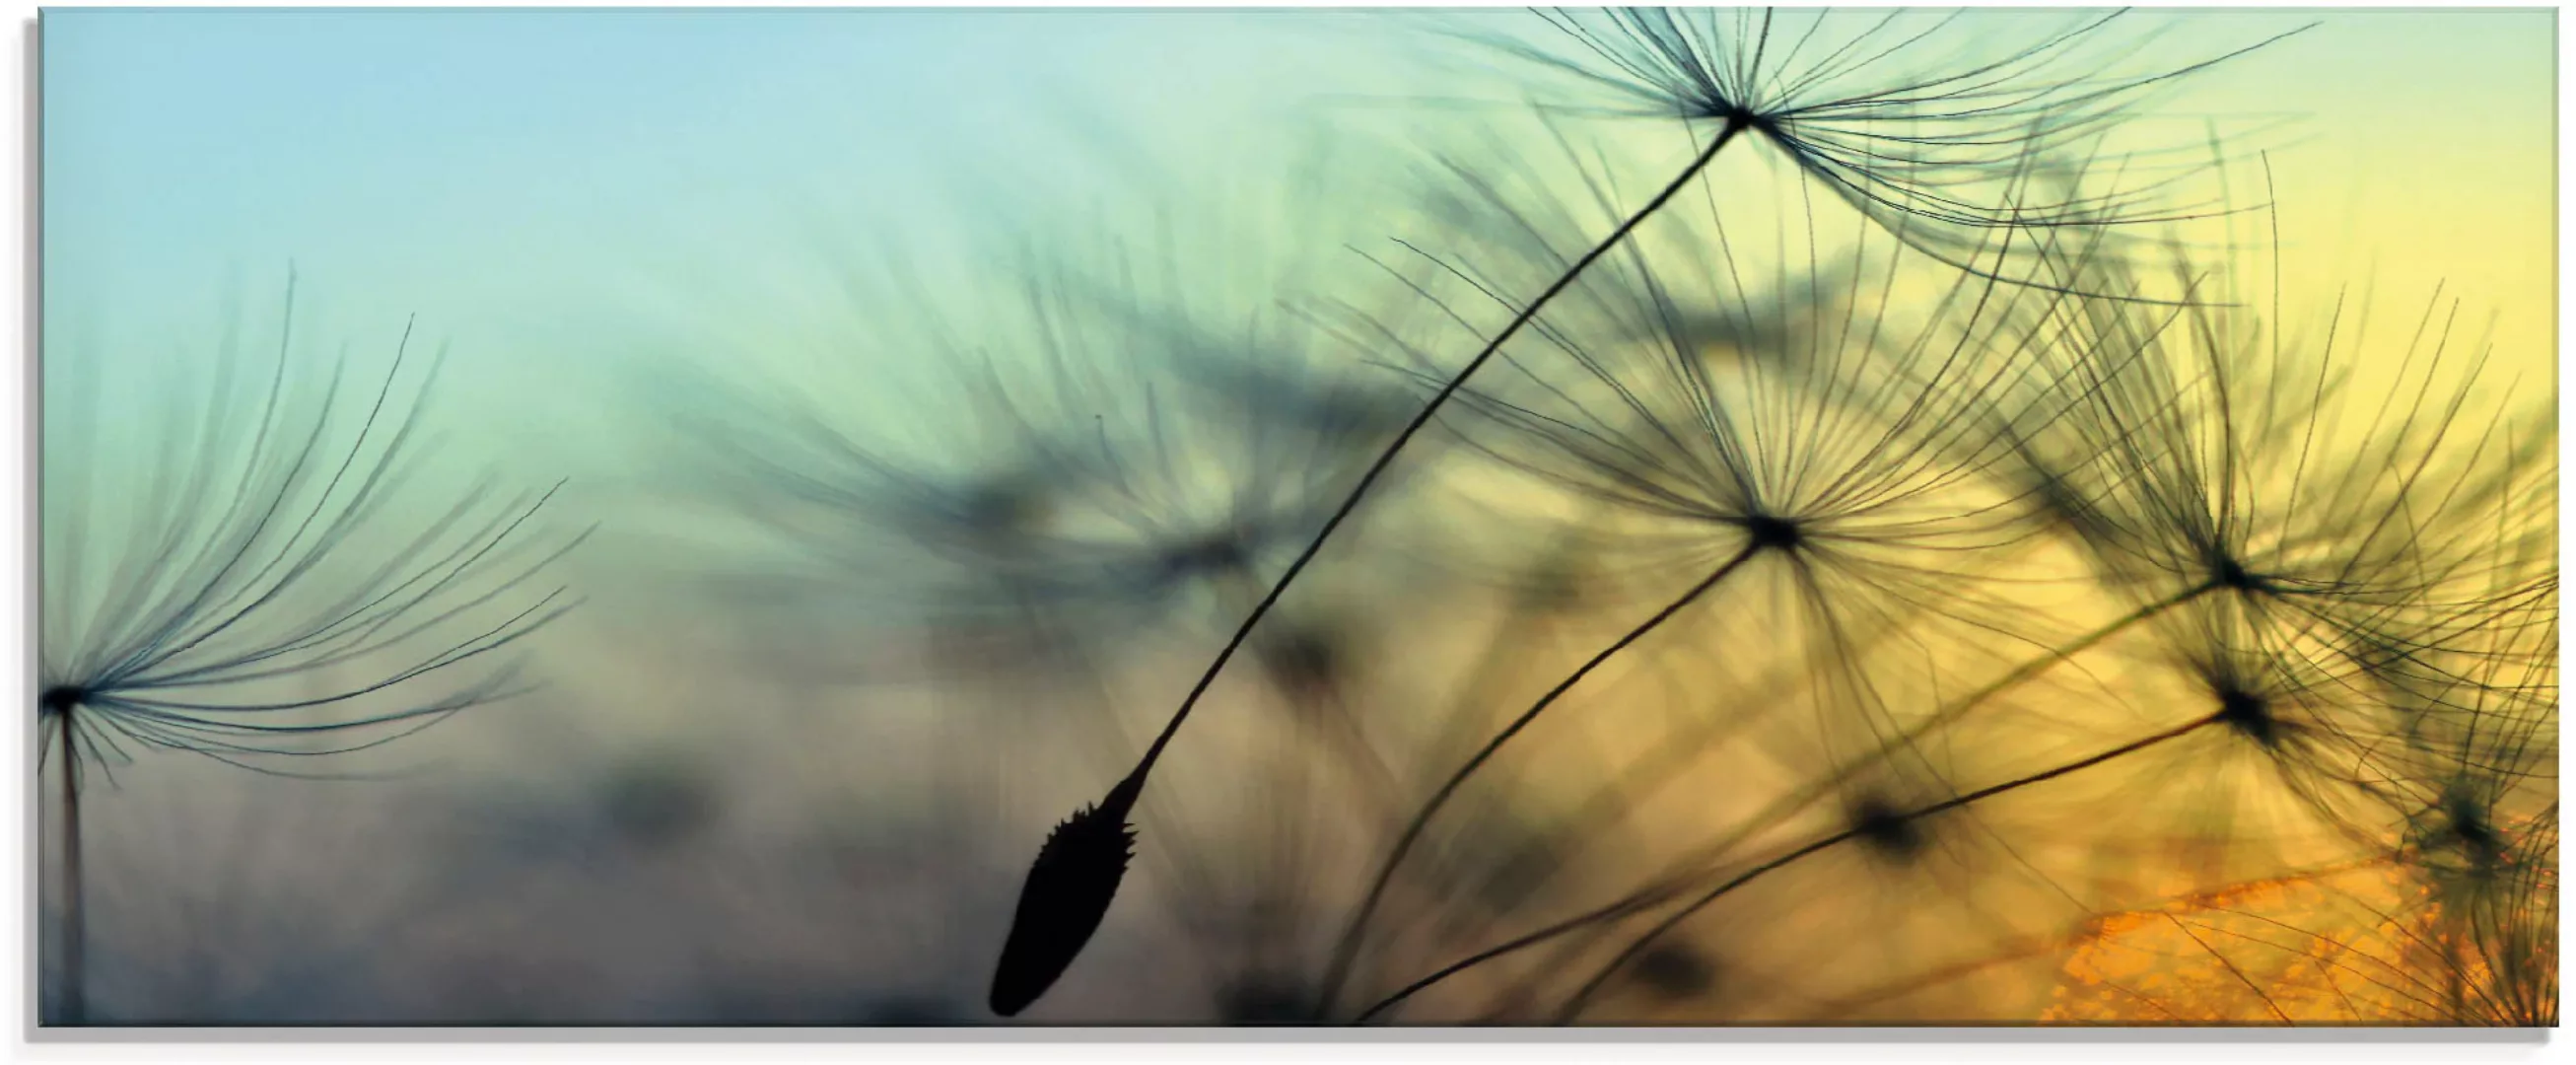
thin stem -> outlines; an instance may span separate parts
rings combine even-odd
[[[64,984],[61,1023],[74,1025],[85,1024],[85,913],[82,862],[82,834],[73,711],[67,709],[59,713],[62,757],[61,817],[66,912],[64,930]]]
[[[1141,782],[1193,709],[1260,621],[1319,552],[1404,447],[1428,423],[1451,396],[1562,291],[1571,286],[1591,264],[1623,241],[1634,229],[1658,211],[1707,166],[1747,125],[1745,118],[1730,118],[1718,137],[1652,199],[1570,267],[1540,295],[1529,303],[1433,396],[1385,448],[1299,556],[1290,563],[1217,654],[1139,762],[1131,778]]]
[[[1089,815],[1113,823],[1122,823],[1137,801],[1152,768],[1189,715],[1251,633],[1354,510],[1408,442],[1434,417],[1442,405],[1553,299],[1571,285],[1593,264],[1684,189],[1749,123],[1749,116],[1730,116],[1722,132],[1658,194],[1576,262],[1524,308],[1434,395],[1376,458],[1310,542],[1284,570],[1212,660],[1136,765]],[[1023,888],[1022,906],[1027,906],[1033,885]],[[1016,917],[1012,935],[1021,934]]]
[[[1800,793],[1794,794],[1746,819],[1745,828],[1718,846],[1720,855],[1750,833],[1754,824],[1802,810],[1864,769],[1915,743],[1930,731],[1952,723],[1996,697],[2130,629],[2195,600],[2219,588],[2215,583],[2199,585],[2140,607],[2038,657],[2025,662],[1982,687],[1959,698],[1885,743],[1868,757],[1853,762]]]
[[[2126,630],[2211,592],[2217,585],[2201,585],[2140,608],[2020,666],[2000,678],[1935,712],[1929,719],[1883,746],[1873,757],[1855,763],[1800,794],[1793,795],[1748,819],[1743,829],[1731,835],[1692,865],[1713,861],[1742,841],[1757,823],[1804,808],[1864,766],[1882,758],[1940,724],[1953,721],[1992,698],[2035,677],[2047,669]],[[1450,964],[1381,999],[1354,1019],[1359,1024],[1462,971],[1553,939],[1568,932],[1650,908],[1677,895],[1680,888],[1669,886],[1653,889],[1532,932]]]
[[[1499,750],[1591,672],[1695,602],[1765,548],[1759,541],[1750,543],[1672,601],[1601,650],[1539,698],[1530,708],[1498,732],[1444,782],[1409,822],[1378,869],[1371,886],[1341,938],[1321,984],[1317,1010],[1329,1015],[1332,1003],[1356,958],[1358,943],[1400,864],[1419,840],[1432,817],[1451,799],[1471,775],[1487,763]]]
[[[1558,1024],[1569,1023],[1608,980],[1662,935],[1728,893],[1760,877],[1856,837],[1862,830],[1855,827],[1817,840],[1745,872],[1713,888],[1636,938],[1577,991],[1555,1019]],[[2195,733],[2222,720],[2223,714],[2209,714],[2188,723],[2059,766],[1922,807],[1904,816],[1908,822],[1956,809],[2001,794],[2061,777]]]
[[[1670,785],[1680,773],[1703,760],[1740,731],[1764,720],[1762,712],[1738,716],[1698,718],[1690,735],[1671,729],[1653,743],[1649,754],[1597,788],[1568,817],[1554,823],[1556,834],[1566,840],[1566,848],[1553,852],[1561,868],[1584,848],[1599,845],[1611,839],[1610,825],[1643,796],[1650,796]],[[1752,690],[1757,694],[1737,700],[1753,707],[1774,708],[1788,700],[1788,689],[1796,682],[1808,680],[1803,662],[1777,663]],[[1894,628],[1870,634],[1861,646],[1865,648],[1892,636]]]
[[[1548,600],[1556,588],[1526,588],[1513,596],[1494,632],[1487,636],[1475,664],[1462,674],[1465,679],[1458,693],[1448,700],[1452,710],[1437,738],[1426,749],[1426,760],[1439,758],[1457,745],[1465,744],[1469,727],[1469,709],[1486,703],[1492,690],[1508,672],[1504,664],[1538,628],[1550,609]],[[1565,531],[1544,557],[1550,561],[1571,556],[1589,538],[1589,528],[1578,528]]]

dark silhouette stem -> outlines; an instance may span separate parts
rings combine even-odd
[[[66,709],[60,713],[62,748],[61,816],[65,898],[63,998],[60,1015],[62,1024],[85,1024],[85,921],[82,832],[72,711]]]
[[[1885,743],[1869,757],[1855,761],[1802,792],[1789,797],[1749,818],[1747,825],[1801,810],[1863,769],[1916,742],[1934,729],[1951,724],[1995,697],[2033,679],[2041,673],[2095,647],[2121,633],[2216,590],[2220,585],[2207,582],[2143,606],[2108,622],[2066,644],[2051,648],[2046,654],[2026,661],[2001,677],[1935,711],[1932,715]],[[1720,846],[1729,849],[1744,837],[1741,832]]]
[[[1356,508],[1410,440],[1434,418],[1445,402],[1465,385],[1468,379],[1587,269],[1682,191],[1750,122],[1749,116],[1731,115],[1720,134],[1660,192],[1578,260],[1526,306],[1446,383],[1380,453],[1298,556],[1279,575],[1212,660],[1132,770],[1090,815],[1122,824],[1134,806],[1151,771],[1188,716],[1261,621]],[[1031,887],[1023,887],[1023,907],[1029,904]],[[1011,958],[1007,944],[1004,961],[1006,972]],[[1020,934],[1016,918],[1013,935]]]
[[[1763,543],[1748,544],[1668,604],[1597,653],[1539,698],[1530,708],[1497,733],[1453,773],[1410,820],[1379,867],[1368,892],[1343,933],[1321,983],[1317,1010],[1327,1016],[1356,956],[1359,942],[1401,863],[1426,830],[1431,819],[1480,768],[1547,709],[1597,668],[1692,604],[1764,549]]]
[[[1803,793],[1791,797],[1748,820],[1748,825],[1803,808],[1863,766],[1883,757],[1939,724],[1953,721],[1992,698],[2039,675],[2042,671],[2133,627],[2209,593],[2218,585],[2204,584],[2144,606],[2020,666],[2004,676],[1938,710],[1923,723],[1883,747],[1874,758],[1862,760]],[[1376,1002],[1353,1021],[1359,1024],[1462,971],[1547,941],[1580,928],[1644,910],[1678,895],[1678,889],[1668,887],[1649,891],[1532,932],[1455,962]],[[1746,832],[1739,831],[1718,845],[1706,860],[1712,860],[1742,841]],[[1990,791],[1960,801],[1973,801]],[[2077,764],[2078,769],[2099,759]]]
[[[1524,308],[1433,396],[1377,457],[1334,513],[1328,518],[1305,549],[1286,568],[1213,659],[1138,764],[1132,777],[1142,782],[1171,739],[1255,627],[1314,558],[1410,440],[1429,423],[1446,401],[1563,290],[1571,286],[1595,260],[1606,254],[1681,191],[1748,125],[1744,118],[1732,118],[1714,140],[1657,195],[1575,263]]]
[[[1636,938],[1577,991],[1555,1019],[1558,1024],[1569,1023],[1618,971],[1667,932],[1728,893],[1767,874],[1854,838],[1862,830],[1853,828],[1817,840],[1745,872],[1713,888]],[[2065,764],[1926,806],[1905,815],[1907,822],[1944,813],[1988,798],[2061,777],[2195,733],[2222,720],[2220,714],[2211,714],[2171,729]]]
[[[1642,910],[1676,896],[1679,892],[1667,887],[1542,929],[1461,960],[1409,984],[1363,1011],[1352,1023],[1362,1023],[1458,973],[1581,927]],[[1608,978],[1665,932],[1724,895],[1764,875],[1855,837],[1857,830],[1847,830],[1807,844],[1725,881],[1640,937],[1585,985],[1555,1019],[1566,1024]],[[1933,804],[1904,815],[1909,820],[1929,816],[2086,769],[2193,733],[2221,720],[2215,713],[2181,726],[2063,765]]]

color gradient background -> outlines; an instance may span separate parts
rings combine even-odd
[[[655,596],[649,577],[683,561],[624,540],[689,522],[652,495],[659,443],[632,412],[634,376],[679,361],[726,373],[833,364],[854,419],[903,412],[909,367],[834,303],[849,270],[907,273],[972,315],[975,273],[995,238],[1049,239],[1058,224],[1117,229],[1182,194],[1248,206],[1246,253],[1323,257],[1418,231],[1384,198],[1379,151],[1470,98],[1509,105],[1515,92],[1498,68],[1435,30],[1527,14],[1334,11],[53,11],[42,20],[42,267],[48,475],[67,460],[53,425],[85,421],[97,430],[78,461],[107,467],[142,457],[168,366],[204,359],[228,314],[264,330],[289,263],[300,277],[298,333],[378,367],[408,317],[454,352],[443,385],[444,463],[498,463],[521,484],[571,478],[565,521],[607,520],[613,532],[570,573],[594,603],[542,640],[554,715],[439,739],[445,753],[479,759],[491,803],[532,802],[606,760],[720,738],[731,702],[810,698],[784,686],[693,673],[683,658],[632,653],[645,630],[692,640],[723,624]],[[2188,60],[2317,20],[2320,27],[2191,82],[2156,107],[2159,124],[2284,120],[2261,141],[2280,205],[2283,301],[2296,314],[2325,306],[2343,285],[2374,284],[2393,327],[2439,287],[2492,332],[2497,369],[2556,391],[2555,13],[2546,9],[2141,11],[2137,23],[2166,29],[2148,54]],[[915,760],[899,742],[845,719],[832,733],[782,732],[783,774],[827,781],[847,799],[831,830],[883,872],[921,857],[900,785],[871,772]],[[950,941],[889,914],[874,920],[889,974],[978,994],[987,954],[956,958],[956,973],[903,972],[902,960]],[[831,953],[792,912],[762,913],[773,937],[726,948],[770,959]],[[177,852],[216,837],[157,827],[140,811],[124,827],[126,847]],[[499,981],[581,979],[578,973],[495,972],[469,951],[458,970]],[[1076,1014],[1132,988],[1068,987],[1053,1004]],[[285,848],[270,869],[337,862],[327,847]],[[695,887],[672,887],[658,908],[636,900],[638,923],[664,921]],[[1281,207],[1283,174],[1308,182],[1324,200]],[[598,1015],[651,1016],[650,993],[638,991]],[[163,786],[144,778],[130,795],[137,811]],[[226,869],[220,841],[198,859]]]

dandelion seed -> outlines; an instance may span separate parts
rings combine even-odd
[[[1322,520],[1303,551],[1286,564],[1225,645],[1221,647],[1137,765],[1135,779],[1147,776],[1167,745],[1234,654],[1241,648],[1264,616],[1319,553],[1334,531],[1346,520],[1403,449],[1480,368],[1596,262],[1622,244],[1635,229],[1675,199],[1728,144],[1750,129],[1786,144],[1795,143],[1781,123],[1819,114],[1828,108],[1874,107],[1900,110],[1927,102],[1970,98],[1954,89],[1962,82],[1999,74],[1996,80],[2009,84],[2022,72],[1988,67],[1930,83],[1941,91],[1916,98],[1927,86],[1917,85],[1869,99],[1800,104],[1798,111],[1754,110],[1757,100],[1724,98],[1706,101],[1724,107],[1722,128],[1678,175],[1534,296],[1520,305],[1511,322],[1489,337],[1482,349],[1439,385],[1417,414],[1391,437],[1349,488],[1341,504]],[[2089,98],[2082,94],[2039,105],[2032,102],[2066,86],[2038,89],[2020,105],[2037,113]],[[2091,90],[2093,99],[2180,75],[2178,71],[2114,88]],[[1746,77],[1779,76],[1762,68],[1762,47],[1755,47]],[[1339,963],[1327,981],[1327,1004],[1343,967]],[[1784,529],[1774,524],[1755,527],[1777,540]],[[1842,60],[1841,52],[1824,61],[1829,66]],[[1759,79],[1746,82],[1759,88]]]
[[[1564,110],[1719,125],[1718,144],[1740,129],[1749,131],[1807,176],[1924,252],[1969,270],[1984,244],[1973,231],[1995,227],[2106,226],[2169,222],[2212,209],[2210,204],[2158,204],[2196,166],[2167,162],[2191,145],[2139,146],[2120,160],[2123,173],[2178,169],[2136,187],[2032,202],[2016,188],[2061,162],[2080,165],[2083,146],[2132,118],[2160,90],[2305,31],[2308,25],[2214,56],[2159,68],[2132,63],[2154,39],[2126,25],[2127,12],[2072,17],[2047,28],[2024,29],[2021,13],[1842,12],[1829,10],[1614,8],[1541,12],[1563,44],[1487,38],[1498,49],[1625,101],[1593,108],[1570,102]]]
[[[893,328],[867,343],[960,375],[955,394],[907,397],[920,418],[854,418],[808,394],[761,395],[744,386],[693,382],[675,408],[707,451],[705,490],[727,500],[764,538],[759,594],[827,613],[836,634],[854,627],[927,629],[955,660],[932,663],[943,674],[983,676],[1117,665],[1112,649],[1190,640],[1243,605],[1313,531],[1352,481],[1361,452],[1381,436],[1366,390],[1348,371],[1342,346],[1279,309],[1218,303],[1177,262],[1158,280],[1145,254],[1115,242],[1096,254],[1020,252],[971,322],[926,322],[919,338]],[[911,429],[936,430],[936,447],[911,448],[905,438]],[[836,637],[829,654],[845,658],[847,641]]]
[[[1921,829],[1908,814],[1879,795],[1867,795],[1856,801],[1849,815],[1850,831],[1862,845],[1891,861],[1903,863],[1919,855],[1929,842]]]
[[[444,511],[407,515],[430,441],[421,431],[438,358],[405,397],[397,394],[411,350],[408,325],[373,396],[344,397],[337,365],[316,397],[289,393],[294,290],[291,278],[275,364],[258,399],[236,395],[234,346],[225,340],[205,407],[170,410],[146,469],[114,472],[99,467],[106,453],[76,443],[50,445],[39,676],[40,758],[59,761],[67,920],[65,1020],[80,1019],[81,797],[89,782],[84,763],[107,775],[145,749],[182,752],[262,773],[309,776],[286,763],[383,747],[471,708],[518,694],[513,664],[465,675],[573,608],[563,587],[532,595],[527,587],[586,536],[543,537],[534,523],[560,487],[496,502],[488,482],[464,486]],[[56,406],[49,419],[68,432],[86,427],[97,412]],[[392,548],[366,546],[368,536],[389,536]],[[303,684],[300,696],[278,692],[283,684]],[[424,690],[458,677],[443,693]]]
[[[2490,353],[2453,335],[2458,305],[2429,304],[2402,351],[2390,359],[2390,391],[2343,387],[2367,339],[2367,314],[2339,305],[2317,331],[2297,338],[2270,333],[2195,266],[2177,257],[2175,290],[2200,294],[2192,307],[2152,310],[2138,304],[2091,301],[2050,306],[2071,372],[2087,380],[2075,405],[2022,406],[1999,422],[2047,409],[2046,426],[2002,430],[2022,442],[2020,456],[2048,467],[2026,477],[2053,488],[2033,496],[2055,505],[2103,580],[2139,601],[2175,605],[2218,594],[2241,601],[2248,613],[2291,628],[2316,620],[2351,652],[2399,670],[2457,632],[2457,621],[2511,596],[2532,555],[2489,534],[2491,515],[2522,508],[2513,498],[2544,473],[2548,419],[2508,408],[2491,421],[2472,418]],[[2143,281],[2097,261],[2106,288],[2143,292]],[[2530,536],[2526,517],[2513,515],[2510,536]]]
[[[1845,260],[1808,247],[1847,287],[1829,294],[1792,281],[1777,295],[1729,291],[1735,264],[1691,214],[1676,214],[1611,257],[1534,325],[1536,351],[1507,352],[1501,378],[1463,392],[1461,438],[1505,466],[1640,522],[1634,542],[1612,548],[1706,573],[1495,734],[1416,814],[1424,822],[1505,744],[1589,673],[1739,574],[1771,566],[1820,631],[1808,651],[1814,678],[1877,711],[1850,657],[1854,632],[1896,609],[1926,604],[1961,618],[1975,613],[1970,581],[1944,573],[1942,557],[2011,552],[2028,537],[2012,500],[1981,494],[1980,470],[2005,458],[2004,437],[1978,437],[1972,421],[1947,416],[2029,369],[1990,349],[2011,349],[2016,334],[1995,328],[2018,301],[2058,301],[2064,295],[1957,274],[1916,327],[1863,317],[1855,309],[1898,291],[1902,254],[1880,259],[1865,241]],[[1675,324],[1757,314],[1769,319],[1725,334],[1776,338],[1778,344],[1717,365],[1693,343],[1709,331]],[[1544,235],[1564,229],[1551,215],[1522,213],[1503,203],[1508,231]],[[1495,299],[1490,268],[1447,267],[1477,295]],[[1365,898],[1351,927],[1361,930],[1375,908]],[[1412,841],[1402,836],[1386,867],[1401,863]],[[1503,257],[1531,250],[1505,242]]]

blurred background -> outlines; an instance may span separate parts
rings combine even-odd
[[[1136,411],[1175,483],[1195,479],[1208,418],[1172,413],[1116,361],[1252,336],[1290,355],[1348,345],[1312,309],[1404,299],[1374,263],[1443,239],[1420,194],[1431,155],[1526,143],[1531,84],[1478,37],[1548,33],[1526,12],[1212,11],[55,11],[42,20],[42,287],[48,612],[65,491],[115,492],[172,455],[167,419],[224,350],[277,352],[307,384],[344,359],[353,404],[385,373],[401,337],[445,350],[418,492],[388,506],[440,513],[443,486],[489,470],[514,490],[568,481],[532,534],[598,533],[551,573],[586,604],[520,645],[534,690],[353,759],[353,781],[278,780],[181,753],[144,753],[87,806],[89,1012],[100,1022],[988,1024],[982,997],[1022,876],[1045,829],[1116,778],[1244,601],[1238,592],[981,606],[990,616],[1059,609],[1048,632],[1128,642],[1115,660],[990,619],[968,633],[905,628],[909,596],[966,595],[922,569],[900,588],[831,584],[799,568],[835,548],[882,567],[870,533],[804,526],[792,566],[726,452],[825,456],[784,400],[913,463],[970,465],[1013,450],[1012,423]],[[2406,320],[2439,290],[2492,341],[2496,371],[2556,392],[2554,11],[2309,10],[2139,12],[2140,65],[2189,63],[2315,21],[2317,28],[2173,86],[2135,134],[2185,143],[2230,136],[2229,196],[2279,206],[2234,234],[2277,251],[2281,303],[2303,316],[2366,284]],[[1159,781],[1136,874],[1091,951],[1028,1019],[1067,1024],[1275,1020],[1308,990],[1317,939],[1365,883],[1367,845],[1329,828],[1352,809],[1419,795],[1462,748],[1435,713],[1402,723],[1236,713],[1270,696],[1238,684],[1193,725],[1200,766]],[[1478,659],[1496,624],[1524,624],[1466,561],[1513,535],[1426,503],[1363,524],[1371,554],[1291,603],[1319,634],[1259,659],[1282,690],[1309,668],[1388,707],[1472,701],[1480,677],[1543,681]],[[1920,889],[1879,883],[1833,914],[1743,924],[1806,943],[1742,948],[1774,959],[1859,934],[1897,946],[1809,997],[1685,1012],[1692,1019],[2038,1019],[2070,980],[2066,946],[2012,930],[1922,932],[1875,910]],[[1604,715],[1475,800],[1429,864],[1487,894],[1420,912],[1412,942],[1372,958],[1415,972],[1623,873],[1626,836],[1594,840],[1605,857],[1514,893],[1534,803],[1579,810],[1599,768],[1674,726]],[[1364,438],[1406,394],[1346,359],[1279,387],[1260,374],[1308,369],[1286,355],[1217,366],[1224,390],[1274,413],[1295,398]],[[1103,287],[1157,320],[1216,320],[1210,335],[1128,339],[1115,312],[1067,321],[1027,301],[1031,278]],[[1092,357],[1037,399],[976,379],[978,363],[1053,327]],[[1347,469],[1346,435],[1302,424],[1235,456],[1274,486]],[[1565,127],[1616,144],[1628,203],[1692,148],[1668,127],[1575,117]],[[1656,993],[1679,1000],[1763,981],[1678,950],[1647,965]],[[1771,782],[1733,770],[1622,830],[1647,838],[1695,807],[1737,808]],[[1517,635],[1562,657],[1614,630],[1569,609]],[[1600,695],[1660,715],[1666,678],[1643,666]],[[1460,1010],[1510,1010],[1511,979],[1459,989]],[[1263,757],[1284,742],[1341,752],[1316,764]],[[1790,914],[1795,896],[1843,870],[1744,903]],[[1764,752],[1784,782],[1801,772],[1786,741]],[[1972,19],[2066,21],[2064,11],[1990,11]]]

